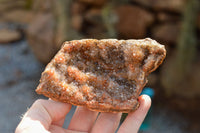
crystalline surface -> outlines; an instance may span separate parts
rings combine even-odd
[[[135,110],[139,105],[137,99],[142,89],[147,82],[147,78],[148,74],[156,69],[162,62],[165,57],[166,53],[164,46],[157,43],[156,41],[147,38],[142,40],[126,40],[106,39],[102,40],[88,39],[65,42],[62,48],[47,66],[41,77],[40,83],[36,91],[38,93],[59,101],[70,103],[76,105],[82,105],[88,107],[89,109],[104,112],[129,112]]]

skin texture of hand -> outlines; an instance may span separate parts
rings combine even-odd
[[[89,133],[114,133],[118,127],[122,113],[101,113],[89,110],[83,107],[77,107],[77,108],[72,118],[68,129],[65,129],[62,127],[64,123],[65,117],[71,109],[71,105],[66,103],[57,102],[52,100],[36,100],[30,108],[25,114],[21,121],[17,127],[15,133]],[[134,112],[129,113],[127,117],[121,125],[117,133],[137,133],[151,105],[151,100],[149,96],[145,95],[141,95],[139,98],[140,105],[138,109]]]

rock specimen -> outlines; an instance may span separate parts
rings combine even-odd
[[[19,40],[23,37],[22,36],[20,32],[16,30],[6,29],[0,29],[0,43],[4,44],[14,42]]]
[[[157,43],[156,41],[147,38],[142,40],[124,40],[108,39],[100,40],[92,39],[78,40],[65,42],[61,49],[48,65],[42,75],[39,85],[36,90],[37,94],[42,94],[55,100],[72,104],[84,106],[92,110],[103,112],[128,112],[133,111],[138,108],[139,104],[137,99],[141,91],[147,82],[147,75],[156,69],[162,62],[166,56],[166,52],[164,46]]]

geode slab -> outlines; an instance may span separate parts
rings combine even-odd
[[[101,112],[131,112],[138,108],[139,104],[137,99],[141,91],[147,82],[147,76],[159,66],[163,61],[166,55],[166,51],[164,46],[149,38],[141,40],[127,40],[105,39],[101,40],[91,39],[69,41],[64,43],[61,49],[47,66],[42,74],[39,85],[36,90],[37,94],[42,94],[51,99],[76,105],[86,106],[88,109]]]

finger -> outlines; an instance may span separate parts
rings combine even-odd
[[[65,121],[65,115],[64,117],[57,121],[54,121],[50,124],[56,125],[62,127]],[[52,100],[50,97],[48,100]],[[56,101],[55,99],[54,101]],[[58,100],[57,102],[59,102]]]
[[[64,133],[89,133],[87,132],[75,131],[67,129],[66,128],[66,132]]]
[[[74,131],[66,129],[63,128],[58,126],[52,125],[51,125],[49,130],[50,132],[51,133],[87,133],[89,132],[84,132]]]
[[[16,130],[17,131],[19,131],[25,129],[32,131],[35,131],[36,129],[40,131],[41,130],[47,130],[52,122],[55,122],[60,120],[63,119],[70,110],[71,109],[71,105],[70,104],[58,102],[50,100],[42,100],[40,99],[35,102],[27,112],[18,126]]]
[[[151,100],[149,96],[145,95],[141,95],[139,98],[140,105],[138,109],[134,112],[128,114],[127,118],[125,120],[122,124],[118,131],[118,133],[137,133],[147,113],[151,105]]]
[[[79,108],[78,106],[71,120],[70,124],[68,128],[70,130],[85,132],[89,132],[89,131],[93,125],[93,124],[95,121],[98,114],[98,112],[93,111],[86,109],[88,108],[82,107],[79,106]]]
[[[57,121],[53,121],[52,124],[55,125],[62,127],[65,121],[65,117],[63,118],[62,119]]]
[[[118,126],[120,121],[121,115],[123,113],[101,113],[98,118],[96,122],[91,131],[93,133],[93,132],[98,133],[98,132],[101,133],[114,133]]]
[[[66,133],[66,129],[63,128],[58,126],[53,125],[52,124],[49,128],[50,133]]]

